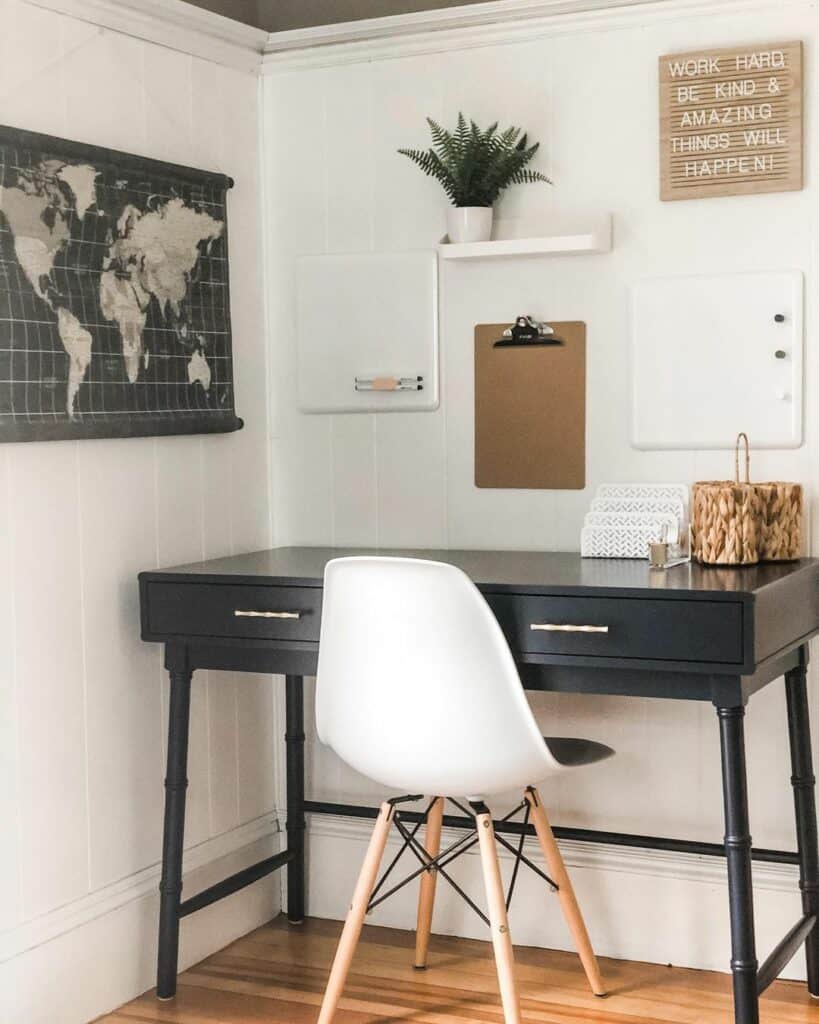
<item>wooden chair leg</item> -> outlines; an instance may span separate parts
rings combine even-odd
[[[592,991],[597,996],[604,996],[606,992],[599,968],[571,882],[538,792],[535,788],[531,787],[526,790],[525,797],[531,809],[531,816],[549,873],[559,888],[558,893],[564,917],[571,932],[573,939]]]
[[[477,814],[476,820],[484,880],[486,890],[491,932],[504,1016],[505,1024],[521,1024],[520,1006],[514,974],[514,957],[506,910],[504,894],[493,827],[490,813],[485,810]]]
[[[437,876],[437,870],[425,871],[421,877],[416,932],[415,968],[420,970],[426,967],[429,942],[432,922]],[[438,797],[431,807],[427,816],[424,845],[427,852],[432,858],[440,853],[442,821],[444,808],[444,798]]]
[[[318,1024],[328,1024],[332,1021],[342,994],[354,952],[358,943],[371,894],[374,888],[393,818],[394,807],[385,801],[381,806],[354,892],[331,970],[321,1007]]]

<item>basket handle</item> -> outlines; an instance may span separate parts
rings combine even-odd
[[[735,447],[735,480],[738,485],[740,482],[740,445],[744,440],[745,452],[745,483],[750,484],[750,448],[748,436],[745,432],[740,432],[737,437]]]

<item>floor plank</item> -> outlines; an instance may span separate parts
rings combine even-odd
[[[181,975],[176,1000],[159,1003],[152,991],[100,1020],[98,1024],[314,1024],[341,926],[337,922],[310,920],[296,927],[281,918],[237,941]],[[412,970],[414,936],[409,932],[369,926],[365,927],[335,1024],[503,1024],[490,943],[460,938],[433,935],[427,971]],[[516,946],[516,973],[520,989],[523,1021],[534,1024],[731,1024],[730,978],[723,974],[604,959],[600,963],[610,994],[603,1000],[590,994],[579,960],[571,953]],[[811,1000],[803,984],[778,981],[763,996],[762,1024],[819,1024],[819,1004]]]

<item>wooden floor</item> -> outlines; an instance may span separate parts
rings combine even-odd
[[[150,992],[105,1018],[104,1024],[314,1024],[340,925],[315,919],[294,927],[279,919],[231,945],[180,976],[177,999],[160,1004]],[[466,939],[433,937],[427,971],[412,971],[414,935],[403,931],[370,927],[365,929],[335,1024],[388,1024],[391,1020],[424,1024],[502,1024],[490,944]],[[603,1000],[591,996],[577,958],[571,954],[518,946],[516,955],[525,1024],[666,1024],[728,1024],[732,1019],[728,975],[612,960],[600,960],[611,994]],[[803,984],[777,981],[763,997],[763,1024],[806,1022],[819,1023],[819,1002],[812,1002]]]

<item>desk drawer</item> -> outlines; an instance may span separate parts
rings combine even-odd
[[[643,660],[668,660],[740,664],[743,660],[742,604],[737,601],[650,600],[626,598],[546,597],[487,593],[486,598],[499,621],[513,650],[518,652],[627,658]],[[572,630],[556,629],[565,626],[593,628]]]
[[[152,582],[148,586],[148,630],[157,635],[200,636],[319,641],[322,593],[321,588],[272,586],[224,585]]]

